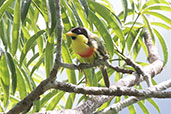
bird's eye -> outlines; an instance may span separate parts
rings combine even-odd
[[[79,29],[76,31],[79,33],[81,33],[81,30]]]
[[[70,37],[74,40],[77,38],[75,37]]]

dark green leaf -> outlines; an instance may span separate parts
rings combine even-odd
[[[7,52],[8,64],[11,72],[12,80],[12,88],[13,96],[15,94],[17,86],[17,78],[15,65],[12,57],[10,54],[10,53]]]
[[[51,36],[56,26],[56,14],[54,2],[53,0],[46,0],[48,11],[48,16],[49,20],[48,18],[49,28],[49,35]]]
[[[30,4],[32,0],[22,0],[21,13],[21,19],[23,24],[25,20],[25,19],[29,9],[30,5]]]
[[[2,5],[0,8],[0,21],[1,19],[3,15],[3,14],[7,9],[13,2],[13,0],[6,0]]]

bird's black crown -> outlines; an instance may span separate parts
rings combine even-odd
[[[88,34],[87,30],[83,27],[78,27],[71,29],[71,32],[78,34],[81,34],[87,37],[88,39]]]

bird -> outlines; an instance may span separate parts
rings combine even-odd
[[[92,63],[96,61],[98,59],[105,59],[105,60],[109,58],[109,57],[105,48],[104,45],[103,41],[95,34],[91,32],[86,28],[82,27],[74,27],[76,28],[72,28],[69,32],[66,33],[67,36],[71,37],[72,41],[71,45],[74,52],[80,56],[84,61],[86,63]],[[99,67],[102,73],[103,78],[105,83],[105,86],[109,88],[110,87],[110,83],[107,71],[106,70],[106,66],[104,65],[99,66]]]

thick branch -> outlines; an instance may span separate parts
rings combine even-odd
[[[105,113],[103,114],[110,113],[116,113],[123,109],[124,108],[125,108],[130,105],[136,103],[141,100],[143,100],[151,97],[147,97],[147,96],[145,97],[130,97],[124,100],[110,106],[101,111],[96,113],[97,114],[101,114]],[[168,81],[165,81],[155,86],[148,88],[148,90],[153,91],[160,92],[158,91],[164,90],[170,87],[171,87],[171,80],[166,80]]]
[[[80,86],[68,83],[61,82],[55,81],[54,82],[50,82],[47,87],[52,88],[53,88],[68,92],[78,93],[92,95],[100,95],[117,96],[127,95],[130,96],[145,97],[164,98],[171,98],[171,92],[152,91],[152,89],[155,90],[158,88],[159,88],[163,87],[163,85],[152,87],[148,89],[142,90],[140,90],[128,87],[120,86],[112,86],[111,88],[101,87],[88,87]],[[171,87],[171,79],[170,82],[167,82],[168,85],[164,85],[165,88],[166,86],[169,87]]]

